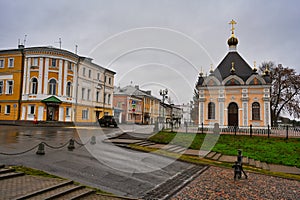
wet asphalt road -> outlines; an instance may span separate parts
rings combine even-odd
[[[71,179],[82,184],[97,188],[119,195],[138,198],[143,196],[147,192],[163,182],[188,168],[192,165],[164,157],[151,154],[138,152],[118,147],[110,143],[103,142],[109,136],[114,136],[132,128],[138,131],[140,127],[134,127],[126,126],[119,128],[82,127],[72,128],[50,127],[32,127],[6,126],[0,125],[0,164],[11,165],[22,165],[38,169],[66,178]],[[50,147],[45,146],[45,155],[36,155],[37,147],[29,152],[18,155],[1,155],[1,153],[18,153],[30,149],[41,142],[47,143]],[[74,138],[79,143],[85,143],[86,145],[82,146],[75,143],[75,149],[70,152],[66,146],[59,148],[49,148],[52,147],[58,147],[68,143],[70,138]],[[96,145],[90,144],[90,140],[93,135],[96,139]],[[147,133],[140,130],[142,137],[148,137]]]

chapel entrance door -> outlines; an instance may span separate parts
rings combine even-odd
[[[238,116],[238,106],[237,104],[232,102],[232,103],[229,104],[228,109],[228,126],[237,126],[239,125]]]

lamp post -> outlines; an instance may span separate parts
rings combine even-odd
[[[168,98],[167,93],[168,95],[168,90],[167,89],[161,90],[160,90],[159,94],[160,92],[160,96],[162,96],[163,108],[163,130],[164,128],[165,115],[164,110],[164,103],[165,99],[167,99]]]

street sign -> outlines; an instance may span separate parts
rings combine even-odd
[[[136,103],[136,101],[134,100],[132,100],[132,105],[135,105]]]

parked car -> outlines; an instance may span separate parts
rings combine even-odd
[[[100,126],[110,127],[111,126],[117,127],[118,126],[116,121],[113,116],[104,116],[98,120]]]

